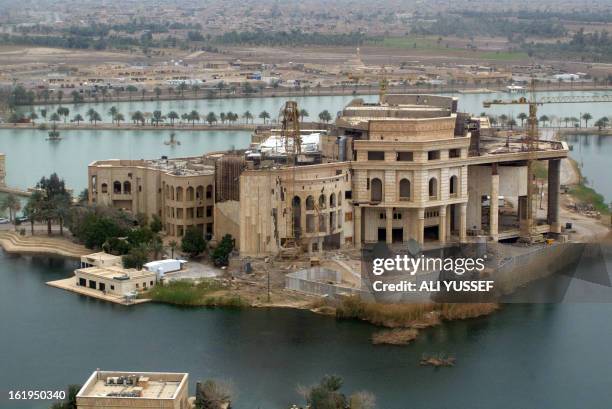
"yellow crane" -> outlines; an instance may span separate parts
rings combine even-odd
[[[535,79],[532,77],[530,85],[530,95],[529,99],[525,97],[511,100],[499,100],[483,101],[483,107],[488,108],[494,105],[528,105],[529,109],[529,114],[527,120],[527,133],[524,143],[524,148],[529,152],[528,157],[528,173],[527,202],[525,219],[526,225],[521,235],[523,240],[531,242],[538,236],[535,230],[535,226],[534,197],[537,190],[536,182],[534,172],[534,164],[537,157],[537,150],[539,150],[538,137],[538,126],[537,107],[546,104],[571,103],[589,103],[612,102],[612,95],[592,95],[570,96],[553,96],[536,98],[535,87]]]

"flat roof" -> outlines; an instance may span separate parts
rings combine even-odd
[[[132,269],[126,269],[119,266],[109,266],[105,267],[95,266],[92,267],[80,268],[75,270],[75,273],[79,272],[96,276],[100,278],[113,279],[117,279],[122,276],[127,275],[131,279],[136,279],[145,277],[156,274],[145,269],[140,270]]]
[[[104,371],[94,371],[77,395],[77,397],[84,398],[94,398],[98,397],[128,399],[174,399],[182,385],[187,382],[188,373],[140,372]],[[123,381],[128,379],[132,380],[131,384]]]

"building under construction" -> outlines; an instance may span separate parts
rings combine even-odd
[[[564,142],[548,141],[526,142],[526,136],[519,133],[501,135],[490,129],[487,118],[474,118],[458,111],[457,98],[429,95],[382,95],[380,103],[368,103],[356,98],[339,113],[333,126],[300,126],[296,103],[288,102],[280,113],[280,128],[257,134],[251,147],[245,151],[218,152],[191,159],[212,167],[201,172],[213,172],[213,238],[229,234],[236,238],[242,256],[289,255],[341,248],[359,248],[365,243],[401,243],[414,239],[421,243],[434,243],[511,240],[560,233],[559,214],[560,160],[568,156],[568,148]],[[131,207],[128,200],[117,201],[113,193],[107,190],[106,199],[101,196],[101,184],[113,185],[113,165],[106,161],[92,163],[89,168],[91,201],[111,203],[133,211],[140,211],[138,195],[151,196],[159,206],[154,210],[166,220],[168,203],[177,208],[176,196],[162,181],[152,189],[145,186],[133,189]],[[536,208],[536,195],[529,191],[529,164],[539,163],[548,170],[547,192],[537,192],[546,199],[547,210],[540,214]],[[201,224],[189,215],[197,215],[199,204],[194,200],[180,203],[182,219],[170,213],[174,230],[167,233],[178,237],[187,226]]]

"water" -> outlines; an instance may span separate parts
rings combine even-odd
[[[568,135],[566,139],[569,145],[573,146],[573,151],[569,155],[577,161],[578,165],[581,169],[583,176],[586,177],[588,185],[604,196],[607,202],[612,202],[612,184],[610,180],[609,170],[610,166],[610,158],[612,158],[612,135]]]
[[[230,381],[237,392],[234,408],[282,409],[301,401],[296,391],[296,385],[312,385],[325,374],[337,374],[344,378],[346,391],[367,390],[375,394],[381,409],[426,408],[524,408],[547,407],[562,409],[609,407],[612,391],[609,385],[612,356],[607,352],[612,341],[611,304],[570,304],[508,305],[490,317],[454,322],[424,331],[415,343],[405,347],[373,346],[369,339],[376,329],[364,323],[349,321],[340,322],[308,312],[284,309],[252,309],[241,311],[197,308],[183,309],[156,303],[124,308],[46,286],[44,282],[68,276],[74,266],[72,262],[49,258],[12,256],[0,251],[0,333],[0,407],[19,409],[48,408],[49,402],[8,402],[7,395],[10,389],[58,389],[72,383],[82,383],[94,369],[189,372],[192,391],[195,380],[212,377]],[[438,369],[418,367],[422,353],[455,353],[458,362],[455,367]]]
[[[239,148],[247,147],[250,142],[250,132],[246,131],[185,131],[177,132],[177,138],[181,144],[176,146],[165,145],[164,141],[169,140],[170,130],[124,130],[120,131],[104,130],[69,130],[61,131],[62,141],[46,141],[47,132],[34,129],[0,129],[0,152],[6,153],[7,185],[22,188],[34,186],[42,176],[47,176],[56,171],[76,193],[87,186],[87,166],[95,160],[116,158],[121,159],[143,159],[158,158],[164,154],[170,157],[193,156],[211,151],[228,149],[232,146]]]
[[[241,115],[247,110],[254,114],[254,123],[262,123],[262,119],[258,118],[259,113],[265,110],[275,119],[287,99],[297,100],[299,107],[307,110],[310,115],[306,120],[318,120],[318,114],[326,108],[333,116],[355,97],[350,95],[334,96],[314,96],[310,95],[293,97],[261,97],[255,98],[178,100],[170,101],[143,101],[135,97],[133,101],[77,104],[79,105],[65,104],[70,110],[69,119],[79,112],[87,121],[86,113],[88,109],[93,108],[100,114],[105,122],[110,122],[111,118],[107,111],[114,105],[125,117],[129,123],[131,113],[137,110],[144,112],[152,112],[160,109],[164,115],[172,110],[180,114],[197,110],[202,118],[211,111],[218,115],[222,112],[232,111]],[[484,100],[507,99],[516,99],[523,95],[496,92],[488,94],[470,94],[446,93],[442,94],[459,97],[459,110],[476,114],[483,112],[496,115],[506,114],[510,117],[516,117],[521,112],[527,113],[527,106],[523,105],[495,106],[485,109],[483,105]],[[567,103],[565,104],[549,104],[538,107],[538,114],[562,118],[568,116],[580,117],[582,113],[589,112],[593,117],[591,124],[602,116],[608,116],[612,110],[612,103],[595,103],[591,104]],[[612,91],[546,91],[536,94],[540,97],[592,95],[610,95]],[[46,108],[49,114],[57,110],[58,104],[51,104],[46,106],[35,106],[36,109]],[[359,97],[369,102],[378,101],[378,95],[364,95]],[[28,107],[23,107],[22,112],[29,112],[34,108]]]
[[[221,131],[215,132],[181,131],[176,133],[182,145],[173,147],[162,144],[169,138],[170,130],[148,131],[118,130],[92,130],[62,131],[63,140],[59,142],[46,141],[47,132],[34,129],[0,129],[0,151],[7,154],[7,181],[9,185],[24,188],[32,186],[43,176],[55,171],[66,179],[69,186],[77,192],[87,186],[87,165],[94,160],[114,158],[134,159],[156,158],[162,155],[174,156],[202,154],[208,151],[247,146],[250,140],[248,131]],[[151,112],[156,109],[166,112],[172,109],[180,113],[196,109],[202,113],[210,111],[221,112],[233,111],[239,113],[249,110],[255,114],[265,109],[273,115],[279,111],[286,97],[165,101],[145,101],[135,100],[131,102],[70,105],[71,117],[77,112],[83,114],[92,106],[106,116],[109,108],[114,105],[129,118],[129,113],[138,109]],[[606,154],[610,152],[611,137],[599,137],[590,147],[583,146],[581,151],[575,150],[571,156],[584,163],[583,172],[608,199],[612,199],[612,185],[604,180]],[[455,94],[459,99],[459,110],[478,114],[482,112],[512,116],[526,110],[526,106],[496,106],[485,110],[482,106],[483,100],[515,98],[519,96],[503,93],[487,94]],[[591,124],[598,118],[612,112],[612,103],[596,103],[592,104],[555,104],[539,106],[539,113],[560,118],[567,116],[580,116],[581,112],[589,111],[593,117]],[[295,98],[301,107],[307,109],[313,119],[325,108],[333,114],[342,109],[353,97],[349,96],[309,96]],[[539,92],[540,96],[605,94],[605,92],[564,91],[560,92]],[[369,101],[375,101],[377,96],[372,95],[363,97]],[[49,106],[48,110],[54,110],[57,106]]]

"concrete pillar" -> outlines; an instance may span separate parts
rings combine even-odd
[[[499,227],[498,228],[499,207],[499,203],[498,199],[499,195],[499,175],[496,163],[492,164],[491,184],[489,222],[489,235],[492,240],[497,241],[498,239],[498,233]]]
[[[424,209],[418,209],[417,214],[417,230],[416,235],[418,243],[423,244],[424,244],[424,232],[425,224],[424,220],[425,216],[425,212]]]
[[[559,220],[559,210],[560,188],[560,174],[561,164],[560,159],[549,160],[548,169],[548,194],[547,217],[548,224],[550,225],[550,231],[553,233],[561,233],[561,228]]]
[[[362,215],[362,209],[358,206],[354,206],[354,215],[353,219],[354,223],[354,235],[353,239],[354,243],[356,249],[361,249],[362,237],[362,225],[361,221]]]
[[[447,236],[447,218],[446,205],[444,205],[439,207],[439,229],[438,231],[439,235],[439,242],[442,244],[446,242]]]
[[[466,242],[467,234],[467,203],[461,203],[460,205],[459,228],[459,237],[461,243]]]
[[[386,210],[386,241],[387,245],[392,243],[392,238],[393,216],[393,209],[392,207],[388,207],[384,210]]]

